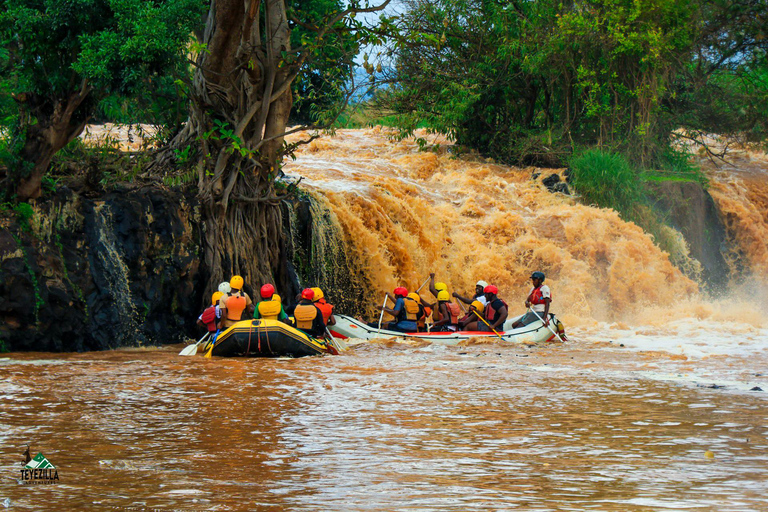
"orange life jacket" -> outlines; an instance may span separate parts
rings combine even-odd
[[[543,285],[536,288],[531,292],[530,296],[530,300],[531,304],[535,305],[542,304],[546,304],[544,297],[542,296],[541,289]],[[550,300],[551,302],[552,296],[550,291]]]
[[[227,319],[233,321],[240,321],[247,304],[245,297],[241,295],[231,295],[226,298],[225,305],[227,313]]]
[[[452,302],[448,302],[446,306],[450,315],[450,325],[458,325],[458,320],[462,312],[458,304]]]
[[[497,311],[492,307],[492,303],[498,300],[502,302],[504,306],[508,308],[508,306],[504,300],[498,298],[491,301],[486,305],[484,313],[485,313],[485,318],[488,322],[492,322],[496,317]]]
[[[422,306],[423,310],[423,314],[419,320],[418,319],[417,325],[419,329],[424,329],[426,326],[426,320],[432,313],[432,312],[431,308],[424,306]]]
[[[324,323],[327,325],[331,315],[333,314],[333,305],[327,303],[325,299],[323,298],[318,300],[315,304],[322,314]]]

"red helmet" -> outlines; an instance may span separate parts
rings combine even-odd
[[[271,284],[266,284],[261,287],[260,294],[263,299],[267,299],[272,297],[275,293],[275,289],[273,285]]]
[[[484,288],[484,294],[496,294],[498,293],[498,289],[496,286],[492,285],[489,285]]]
[[[394,295],[396,296],[400,296],[404,297],[408,295],[408,290],[404,287],[398,287],[394,289]]]
[[[307,288],[302,291],[301,296],[302,299],[313,300],[314,296],[314,292],[311,288]]]

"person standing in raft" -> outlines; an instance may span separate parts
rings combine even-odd
[[[440,290],[437,294],[438,305],[435,311],[436,315],[439,319],[434,322],[433,326],[433,330],[444,331],[454,331],[458,330],[461,311],[459,305],[451,301],[450,296],[447,290]]]
[[[242,276],[236,275],[230,281],[230,291],[222,296],[219,305],[222,317],[220,324],[220,329],[226,329],[230,327],[241,320],[245,311],[249,316],[253,314],[254,307],[251,298],[242,289],[244,282]]]
[[[508,307],[505,301],[497,297],[498,289],[493,285],[489,285],[484,288],[484,293],[486,300],[486,304],[484,310],[484,317],[490,327],[481,321],[477,327],[477,331],[491,332],[491,329],[499,332],[504,330],[504,324],[508,316]]]
[[[517,321],[513,323],[512,328],[515,328],[528,325],[539,320],[539,316],[544,322],[544,326],[548,325],[550,320],[549,315],[550,304],[552,299],[551,292],[548,286],[543,284],[545,278],[545,274],[539,271],[534,271],[531,276],[533,286],[525,302],[525,307],[530,308],[538,314],[538,318],[533,312],[529,311]]]
[[[335,318],[333,315],[333,310],[334,306],[326,301],[323,291],[318,287],[312,288],[314,294],[314,298],[313,300],[315,304],[322,313],[325,326],[331,326],[336,324]]]
[[[219,306],[219,301],[223,294],[224,293],[218,291],[212,294],[211,306],[205,309],[203,313],[199,317],[197,321],[197,325],[207,328],[209,335],[218,332],[218,323],[221,317],[221,312]]]
[[[325,325],[323,319],[322,311],[313,303],[314,293],[311,289],[307,288],[301,292],[300,299],[293,312],[294,320],[294,327],[308,335],[317,338],[323,337],[325,333]]]
[[[253,314],[253,319],[277,320],[282,322],[286,322],[288,317],[284,311],[279,296],[275,295],[275,290],[273,284],[266,284],[261,287],[260,292],[261,300],[257,305]]]
[[[407,289],[403,287],[398,287],[394,289],[394,308],[391,309],[385,306],[381,308],[384,312],[394,317],[393,321],[382,324],[382,328],[393,331],[406,332],[417,332],[417,322],[421,314],[423,314],[423,307],[418,303],[407,297],[408,293]],[[378,327],[378,321],[367,324],[372,327]],[[391,296],[387,292],[387,296]]]
[[[480,301],[484,307],[487,303],[484,290],[488,285],[486,281],[479,280],[476,284],[476,288],[474,296],[471,299],[461,296],[455,292],[451,295],[467,305],[471,305],[475,301]]]

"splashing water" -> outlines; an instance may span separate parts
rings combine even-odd
[[[453,158],[444,145],[435,152],[420,152],[414,141],[391,142],[380,128],[365,130],[342,130],[337,136],[317,139],[299,152],[296,161],[286,166],[287,173],[300,175],[337,218],[344,231],[347,245],[354,251],[373,287],[369,300],[401,283],[415,289],[432,270],[454,290],[469,296],[480,279],[499,285],[500,295],[513,304],[522,303],[530,286],[530,272],[543,269],[554,295],[554,302],[572,321],[621,319],[648,305],[664,303],[672,295],[679,299],[696,297],[699,287],[670,263],[668,256],[654,245],[651,238],[636,225],[622,221],[615,211],[585,206],[562,194],[552,194],[530,177],[534,169],[515,169],[480,160],[470,161]]]

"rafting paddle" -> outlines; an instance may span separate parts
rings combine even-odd
[[[210,336],[210,332],[208,332],[198,341],[194,344],[188,346],[183,349],[179,354],[181,356],[192,356],[196,355],[199,345],[203,343]]]
[[[565,342],[556,331],[554,331],[549,323],[545,323],[543,319],[539,316],[537,312],[535,311],[530,307],[529,306],[529,310],[534,313],[534,314],[554,335],[559,339],[561,343],[565,343]]]
[[[417,295],[425,285],[429,282],[430,278],[426,278],[428,279],[416,290]]]
[[[343,351],[350,349],[345,343],[341,342],[335,338],[326,326],[325,331],[327,335],[331,341],[331,345],[340,353]]]
[[[378,332],[380,335],[381,326],[383,318],[384,313],[384,309],[386,306],[387,301],[388,297],[386,293],[380,316],[378,324]]]
[[[477,314],[476,315],[479,320],[480,320],[487,326],[504,342],[504,338],[494,329],[491,326],[483,317]]]

